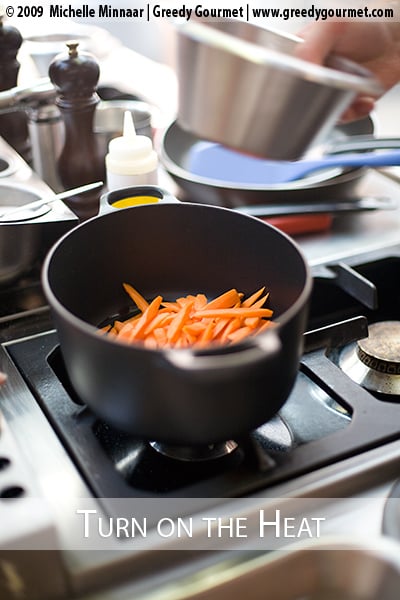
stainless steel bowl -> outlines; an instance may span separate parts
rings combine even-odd
[[[26,211],[18,215],[17,220],[7,220],[6,216],[0,219],[0,287],[9,285],[31,270],[33,266],[38,265],[44,254],[59,237],[78,223],[78,218],[58,199],[55,203],[34,211]],[[9,145],[0,138],[0,214],[6,213],[34,201],[45,198],[53,199],[53,192]]]
[[[290,160],[298,158],[312,145],[325,136],[357,94],[377,95],[382,91],[380,85],[369,72],[347,60],[333,56],[324,67],[300,59],[295,56],[296,46],[302,42],[300,38],[240,21],[224,20],[210,23],[191,21],[177,25],[177,61],[179,88],[178,122],[186,129],[204,138],[244,152],[269,158]]]

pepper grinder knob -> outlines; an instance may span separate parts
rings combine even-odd
[[[49,66],[49,76],[57,92],[56,104],[59,108],[65,127],[65,142],[58,161],[58,170],[61,181],[66,190],[97,181],[105,181],[105,168],[104,157],[101,152],[93,129],[95,112],[99,99],[96,90],[100,73],[99,65],[94,57],[88,53],[78,52],[78,42],[72,41],[67,44],[68,52],[55,57]],[[83,220],[96,215],[98,211],[99,192],[75,197],[69,200],[70,208]]]
[[[51,62],[49,69],[49,76],[52,82],[59,94],[58,104],[62,106],[71,103],[74,105],[81,100],[86,104],[97,104],[99,101],[96,91],[100,73],[99,66],[94,57],[88,53],[84,52],[78,52],[79,43],[75,41],[67,42],[68,53],[59,55]]]
[[[3,22],[3,15],[0,15],[0,91],[5,91],[15,87],[17,83],[20,65],[17,59],[17,55],[23,41],[22,36],[18,29]],[[26,113],[17,109],[0,115],[0,134],[27,162],[31,162],[31,152]]]

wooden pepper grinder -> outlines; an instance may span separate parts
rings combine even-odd
[[[65,126],[65,142],[58,161],[58,170],[60,179],[65,189],[69,189],[97,181],[105,181],[105,169],[104,158],[99,149],[93,129],[95,111],[99,100],[96,90],[100,72],[99,67],[94,57],[87,53],[78,53],[78,43],[72,42],[67,44],[69,54],[57,56],[49,66],[49,76],[58,93],[56,103],[60,110]],[[81,220],[85,220],[97,214],[100,191],[73,197],[69,199],[68,204]]]
[[[5,91],[15,87],[17,83],[20,65],[16,57],[21,46],[23,39],[18,29],[12,26],[4,24],[2,15],[0,15],[0,91]],[[5,113],[0,115],[0,134],[29,164],[31,161],[31,151],[26,113],[18,109],[10,110]]]

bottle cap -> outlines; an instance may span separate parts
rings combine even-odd
[[[109,152],[106,158],[107,168],[114,173],[132,175],[136,175],[152,171],[157,168],[158,158],[156,153],[153,148],[152,141],[146,136],[136,134],[132,113],[126,110],[124,114],[123,136],[112,139],[109,144]]]

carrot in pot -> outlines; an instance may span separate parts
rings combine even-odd
[[[265,290],[265,286],[261,288],[245,300],[242,302],[242,306],[247,307],[249,307],[253,305],[259,298],[264,291]]]
[[[168,327],[167,334],[167,340],[171,343],[176,343],[180,337],[183,328],[189,316],[193,306],[194,301],[190,300],[184,305],[171,322]]]
[[[209,302],[204,306],[204,309],[219,309],[232,307],[232,306],[240,301],[240,296],[236,289],[231,289]]]
[[[124,283],[124,289],[139,309],[140,313],[123,321],[119,320],[99,330],[104,335],[111,335],[126,343],[142,343],[146,348],[153,349],[171,347],[179,348],[194,347],[204,347],[211,344],[235,344],[252,335],[257,335],[273,324],[271,320],[273,310],[263,307],[269,296],[264,286],[244,300],[244,294],[233,288],[209,301],[203,293],[191,294],[178,298],[174,301],[164,301],[160,295],[155,297],[150,303],[131,285]]]
[[[269,309],[258,308],[260,309],[249,307],[251,308],[233,307],[235,308],[217,309],[208,309],[206,308],[200,311],[197,311],[194,315],[195,318],[208,317],[212,318],[237,317],[241,318],[250,317],[258,317],[269,318],[273,315],[273,311]]]
[[[123,286],[125,290],[137,306],[141,312],[144,312],[148,306],[148,303],[146,299],[134,288],[129,284],[123,282]]]
[[[132,328],[129,340],[131,341],[144,338],[144,332],[147,327],[157,314],[162,300],[162,296],[157,296],[147,307],[137,322]]]

